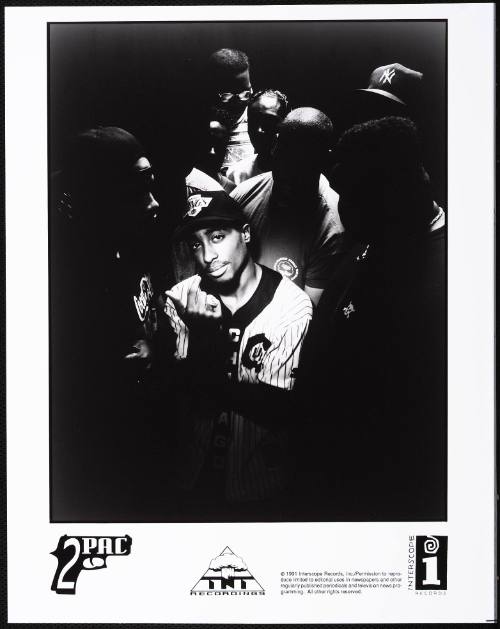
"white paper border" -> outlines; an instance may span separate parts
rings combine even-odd
[[[7,337],[8,622],[202,622],[213,623],[436,622],[484,622],[494,615],[494,442],[493,265],[494,209],[493,205],[494,145],[494,4],[437,4],[427,5],[140,7],[34,7],[5,8]],[[448,19],[449,184],[448,188],[449,298],[449,502],[448,523],[176,524],[49,524],[47,198],[46,23],[53,21],[200,21],[265,20],[372,19]],[[279,570],[346,568],[365,569],[405,565],[406,540],[410,534],[449,535],[447,596],[425,597],[384,595],[334,598],[279,597]],[[132,556],[110,560],[108,569],[85,575],[79,579],[77,596],[59,596],[49,590],[56,562],[49,553],[61,534],[132,535]],[[213,557],[227,545],[244,558],[266,590],[266,597],[189,597],[189,591]]]

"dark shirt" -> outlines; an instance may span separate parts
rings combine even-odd
[[[126,359],[125,355],[138,351],[133,345],[140,339],[151,340],[157,326],[154,288],[147,256],[136,252],[99,247],[97,225],[95,241],[84,238],[78,224],[58,216],[52,224],[50,280],[51,312],[51,441],[52,517],[57,520],[89,521],[94,520],[140,519],[146,516],[144,509],[138,506],[152,487],[153,461],[161,459],[152,453],[162,440],[155,423],[160,403],[161,383],[157,381],[150,359]]]
[[[343,229],[338,212],[338,195],[329,185],[325,177],[321,175],[318,185],[318,192],[309,202],[296,207],[287,202],[282,202],[276,198],[272,173],[268,172],[247,180],[239,185],[230,194],[240,205],[250,225],[252,237],[251,245],[253,258],[258,262],[279,272],[302,288],[306,286],[323,289],[327,284],[338,263],[343,244]]]
[[[329,462],[323,469],[327,485],[336,487],[331,500],[336,516],[358,519],[439,519],[445,516],[446,474],[446,307],[445,234],[443,227],[431,233],[391,244],[390,248],[359,250],[339,271],[324,293],[305,343],[298,389],[310,418],[310,458]]]

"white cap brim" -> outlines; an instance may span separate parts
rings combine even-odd
[[[383,96],[401,104],[406,105],[406,103],[402,100],[397,97],[393,94],[384,90],[382,90],[374,88],[362,88],[355,91],[371,92]]]

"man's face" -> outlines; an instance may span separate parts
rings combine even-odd
[[[339,195],[338,210],[343,225],[354,239],[364,242],[372,236],[378,223],[382,221],[382,209],[378,207],[383,197],[384,191],[380,187],[380,180],[378,183],[371,174],[371,169],[375,170],[375,165],[370,169],[363,165],[360,157],[359,164],[354,160],[348,164],[336,165],[331,174],[333,187]],[[373,194],[376,189],[378,194]]]
[[[226,151],[226,146],[229,139],[230,132],[229,129],[220,122],[216,120],[212,120],[209,125],[209,135],[210,147],[214,155],[219,158],[220,158],[221,164]]]
[[[209,227],[198,230],[188,239],[188,243],[194,254],[196,264],[199,272],[202,277],[217,285],[222,285],[238,279],[249,260],[249,255],[247,247],[250,237],[248,225],[245,225],[241,230],[226,226],[216,227]]]
[[[263,95],[249,106],[248,113],[248,130],[251,142],[256,152],[260,157],[269,158],[272,150],[276,141],[278,126],[282,119],[280,112],[280,104],[276,96],[268,95]]]
[[[251,84],[248,68],[242,72],[231,74],[228,73],[215,79],[214,84],[213,110],[215,115],[215,119],[224,124],[233,125],[241,115],[247,105],[251,95]]]
[[[293,137],[280,137],[272,154],[272,165],[273,179],[279,190],[292,196],[301,196],[312,190],[316,191],[323,164],[326,159],[327,151],[309,138]]]
[[[121,204],[125,204],[136,216],[146,216],[152,214],[157,210],[159,206],[152,193],[154,181],[154,177],[150,162],[146,157],[140,157],[132,167],[132,171],[123,183],[118,192]]]
[[[125,234],[150,224],[156,218],[159,205],[152,193],[154,182],[154,177],[150,162],[146,157],[140,157],[132,167],[132,171],[117,191],[114,203],[118,213],[115,219],[118,227]]]

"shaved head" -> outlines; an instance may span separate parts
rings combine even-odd
[[[314,141],[320,141],[328,146],[331,142],[333,137],[333,125],[329,117],[319,110],[309,107],[303,107],[292,110],[286,117],[280,127],[280,135],[283,139],[292,140],[295,138],[302,140],[310,139]]]
[[[293,110],[289,113],[279,127],[279,135],[273,158],[273,179],[281,187],[290,189],[296,195],[317,190],[320,175],[327,165],[328,153],[333,141],[333,126],[331,120],[322,112],[312,107],[302,107]]]
[[[247,54],[238,50],[228,48],[224,48],[215,52],[209,57],[208,64],[209,67],[212,71],[225,72],[237,74],[249,69],[249,60]]]

